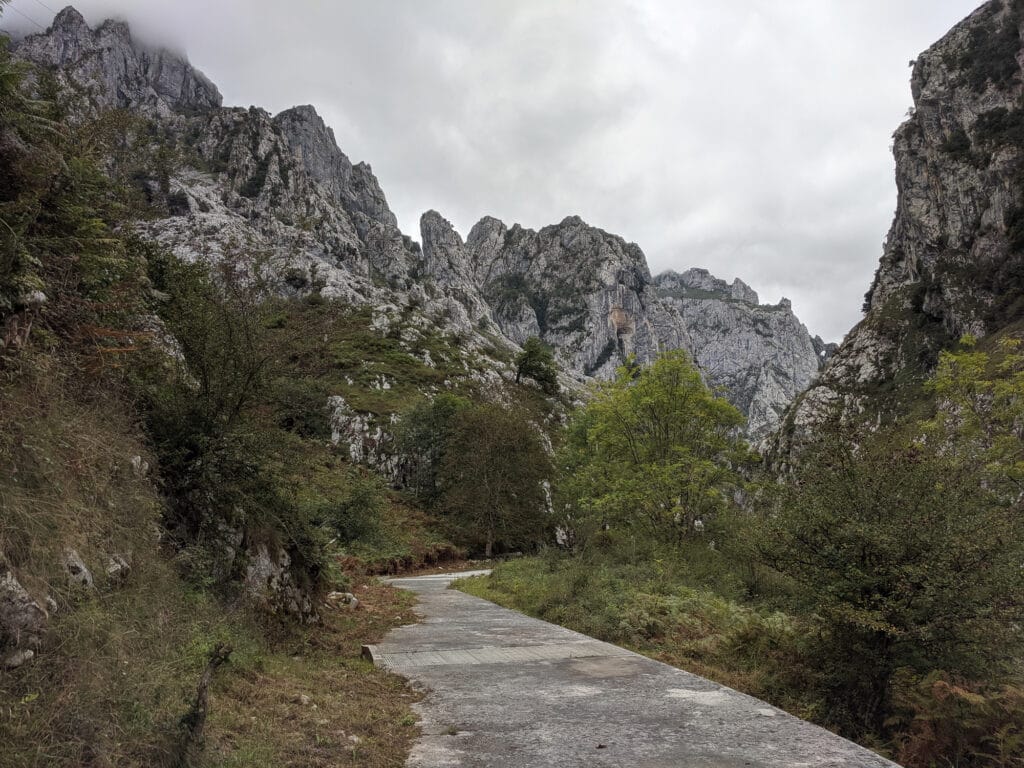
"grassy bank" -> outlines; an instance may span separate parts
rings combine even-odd
[[[206,756],[207,766],[247,766],[260,765],[325,767],[347,765],[374,768],[403,765],[418,728],[410,706],[418,697],[401,679],[377,669],[360,656],[361,645],[378,641],[390,628],[415,621],[411,608],[414,598],[408,593],[371,583],[354,588],[361,604],[354,612],[345,607],[325,612],[324,625],[276,643],[240,663],[221,678],[212,696],[211,730]]]
[[[817,706],[809,679],[813,674],[802,654],[806,628],[790,614],[741,601],[738,581],[714,568],[714,555],[693,551],[691,561],[653,554],[631,562],[601,561],[555,554],[519,559],[500,564],[491,575],[456,582],[458,589],[528,614],[625,647],[769,701],[801,717],[813,719]]]
[[[324,609],[324,625],[271,638],[251,614],[222,607],[204,595],[186,590],[159,560],[140,570],[137,585],[84,602],[55,620],[45,643],[34,662],[0,676],[0,740],[3,744],[2,764],[11,768],[38,768],[54,766],[177,766],[182,717],[189,711],[212,646],[224,642],[233,648],[229,662],[217,672],[210,694],[205,746],[196,766],[401,766],[417,731],[410,707],[416,696],[400,679],[376,669],[360,657],[360,644],[377,641],[390,627],[413,621],[408,594],[373,584],[355,588],[361,602],[358,610]]]

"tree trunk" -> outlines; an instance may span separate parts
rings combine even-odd
[[[197,764],[203,745],[206,718],[208,713],[208,690],[217,668],[227,661],[233,650],[230,646],[221,643],[216,646],[211,653],[206,667],[198,685],[196,699],[191,709],[182,719],[183,733],[178,758],[178,765],[188,767]]]

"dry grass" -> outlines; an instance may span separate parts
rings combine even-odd
[[[274,653],[254,660],[244,660],[221,677],[212,695],[206,765],[211,766],[362,766],[373,768],[403,765],[413,739],[419,734],[410,706],[418,697],[401,679],[377,669],[360,656],[361,644],[378,641],[391,627],[415,621],[410,594],[372,584],[355,588],[360,601],[359,609],[325,609],[324,626],[279,645]]]
[[[415,696],[401,680],[377,670],[359,657],[361,644],[378,640],[391,626],[414,621],[409,595],[371,584],[357,590],[362,604],[357,611],[323,611],[326,625],[269,639],[265,627],[241,606],[226,605],[180,577],[155,539],[162,502],[150,478],[132,470],[132,456],[148,459],[141,434],[118,396],[85,389],[44,360],[15,376],[0,378],[0,549],[23,583],[41,603],[49,595],[59,605],[34,660],[13,671],[0,671],[0,767],[5,768],[147,767],[176,766],[181,717],[189,710],[211,647],[223,642],[235,648],[229,663],[218,672],[211,696],[202,766],[400,766],[417,731],[410,706]],[[94,571],[96,590],[86,593],[68,587],[59,562],[65,547],[75,547]],[[132,571],[126,583],[112,583],[104,574],[107,556],[131,553]]]
[[[132,468],[133,456],[152,464],[137,427],[128,420],[123,404],[115,399],[78,393],[57,366],[42,364],[32,368],[12,383],[0,382],[0,552],[17,571],[23,583],[41,601],[48,594],[60,603],[68,598],[60,565],[64,548],[75,547],[87,562],[96,565],[98,581],[109,556],[151,550],[154,545],[154,527],[159,520],[160,501],[150,479]]]

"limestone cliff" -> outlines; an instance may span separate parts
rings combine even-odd
[[[784,454],[810,429],[833,413],[846,418],[865,411],[871,419],[888,419],[902,412],[935,362],[939,351],[967,333],[981,337],[1009,326],[1024,318],[1024,89],[1022,83],[1021,4],[1018,0],[989,0],[916,59],[910,84],[915,105],[894,136],[898,205],[876,274],[865,301],[866,317],[847,336],[814,385],[793,406],[777,448]]]
[[[421,220],[422,247],[403,234],[369,165],[351,162],[312,106],[299,106],[273,116],[262,109],[223,107],[216,87],[179,55],[138,45],[124,23],[106,22],[93,31],[73,8],[59,13],[50,29],[17,44],[18,56],[52,70],[69,91],[80,96],[80,116],[115,107],[137,117],[144,127],[126,131],[123,156],[112,160],[112,170],[139,185],[159,215],[138,224],[146,234],[187,259],[226,262],[259,273],[281,292],[296,295],[314,294],[378,308],[382,327],[410,314],[451,334],[454,341],[482,354],[505,350],[491,359],[494,376],[508,378],[507,356],[529,336],[537,335],[555,347],[566,371],[579,382],[589,377],[608,377],[628,355],[649,363],[661,349],[688,349],[709,380],[749,416],[749,434],[759,438],[775,426],[789,401],[812,381],[824,357],[824,345],[813,340],[785,302],[775,306],[758,305],[757,294],[739,280],[729,285],[698,269],[652,279],[642,249],[573,217],[536,231],[484,217],[463,240],[439,214],[429,211]]]
[[[488,217],[475,224],[465,242],[438,213],[429,212],[422,217],[424,272],[441,281],[476,289],[491,309],[491,316],[506,336],[517,343],[537,335],[555,348],[565,368],[584,376],[607,377],[631,354],[643,363],[652,361],[659,351],[683,348],[691,354],[711,385],[717,387],[748,416],[748,433],[757,439],[774,428],[794,396],[810,384],[828,353],[828,345],[812,338],[795,316],[787,299],[775,306],[759,304],[757,293],[737,278],[731,285],[698,268],[679,274],[669,271],[652,279],[641,248],[573,217],[535,232]]]

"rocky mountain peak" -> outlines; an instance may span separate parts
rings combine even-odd
[[[467,238],[467,244],[475,252],[495,252],[499,250],[505,238],[508,229],[504,223],[498,219],[490,216],[484,216],[472,228]]]
[[[449,221],[436,211],[429,210],[422,215],[420,220],[422,259],[421,267],[423,271],[440,281],[452,283],[474,282],[473,267],[470,257],[461,237]]]
[[[1022,44],[1024,17],[1019,0],[989,0],[916,59],[911,80],[914,107],[893,136],[898,203],[872,285],[865,298],[866,315],[831,357],[818,382],[795,403],[778,446],[783,457],[821,422],[835,414],[845,418],[865,414],[877,424],[907,411],[908,402],[921,396],[920,385],[935,364],[940,351],[968,333],[980,338],[1024,320],[1024,137],[1024,52]]]
[[[85,19],[77,9],[70,5],[63,8],[55,17],[46,34],[57,33],[64,39],[73,40],[90,31],[89,27]]]
[[[58,13],[50,27],[44,32],[28,36],[14,47],[19,57],[43,66],[55,68],[78,88],[86,90],[94,109],[126,108],[164,115],[179,111],[212,109],[221,106],[221,93],[202,73],[192,67],[185,57],[163,48],[149,49],[134,40],[126,22],[108,21],[93,30],[77,10],[69,6]]]
[[[689,292],[695,296],[703,292],[725,299],[743,302],[755,306],[759,304],[758,294],[739,278],[735,278],[731,284],[712,275],[706,268],[691,268],[680,274],[672,270],[667,270],[654,278],[654,285],[660,290],[669,294],[674,292],[682,294]]]

